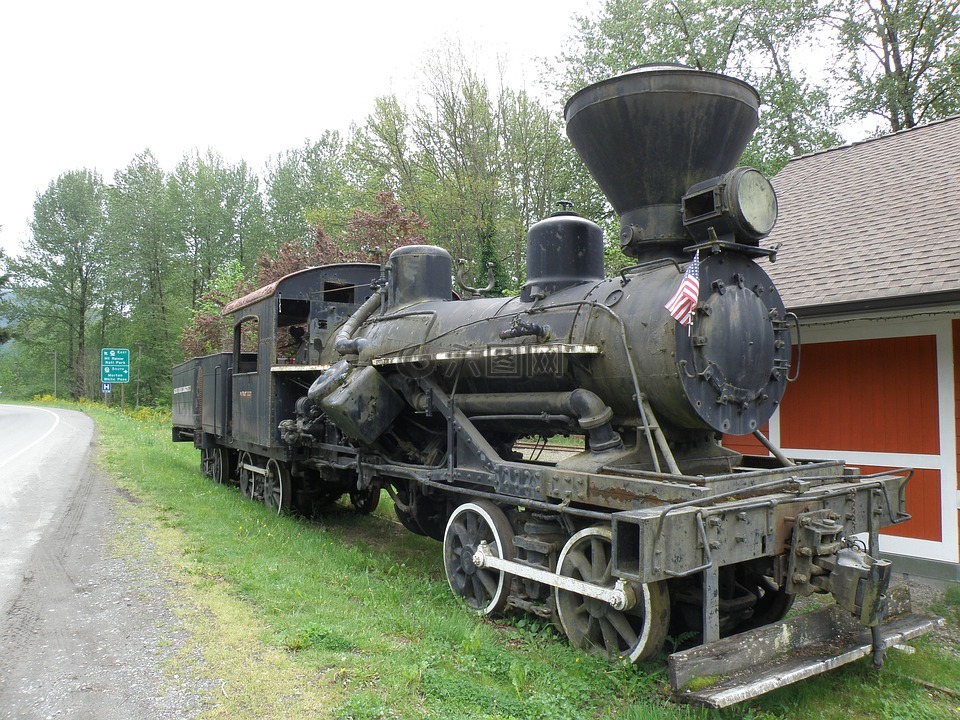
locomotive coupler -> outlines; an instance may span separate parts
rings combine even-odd
[[[838,605],[849,611],[865,627],[875,627],[883,621],[891,570],[891,561],[877,559],[867,554],[855,540],[845,537],[837,514],[828,510],[818,510],[797,515],[795,522],[786,587],[788,594],[807,595],[816,592],[832,594]]]

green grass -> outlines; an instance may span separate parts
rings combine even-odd
[[[272,516],[264,506],[241,498],[235,489],[214,485],[199,473],[199,453],[188,444],[171,444],[168,424],[153,417],[134,419],[111,410],[86,406],[99,426],[100,462],[121,490],[120,511],[128,521],[117,548],[130,555],[148,543],[162,570],[172,579],[176,609],[195,641],[178,654],[170,671],[215,680],[202,717],[217,718],[557,718],[845,718],[959,718],[960,698],[919,685],[914,678],[960,693],[960,659],[929,641],[918,641],[915,655],[893,653],[879,674],[866,660],[718,713],[673,705],[668,700],[664,658],[639,667],[610,664],[573,650],[551,627],[524,616],[494,622],[474,617],[450,593],[441,568],[441,544],[407,533],[394,518],[388,501],[369,518],[338,504],[318,520]],[[960,598],[944,600],[960,616]]]

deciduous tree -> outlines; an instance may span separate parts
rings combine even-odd
[[[88,360],[91,373],[95,364],[87,353],[88,330],[101,310],[104,260],[103,235],[106,216],[106,189],[99,175],[90,169],[64,173],[35,200],[30,234],[21,257],[11,261],[10,267],[18,302],[23,308],[19,335],[38,356],[50,357],[55,350],[67,370],[71,394],[78,398],[87,395]],[[53,366],[48,360],[41,367]]]
[[[839,31],[841,76],[851,90],[845,112],[848,117],[859,119],[870,117],[881,118],[891,132],[913,127],[920,123],[960,112],[960,0],[844,0],[834,18]]]

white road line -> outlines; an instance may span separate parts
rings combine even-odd
[[[12,455],[0,461],[0,467],[2,467],[11,461],[18,457],[46,439],[56,428],[60,421],[60,416],[50,410],[43,408],[31,408],[33,409],[40,410],[53,416],[55,421],[53,425],[41,436]]]

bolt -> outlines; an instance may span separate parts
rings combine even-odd
[[[805,557],[811,557],[813,553],[811,548],[807,547],[799,547],[796,552],[798,556]]]
[[[808,576],[801,573],[795,573],[793,577],[794,582],[798,584],[806,584],[808,581]]]

